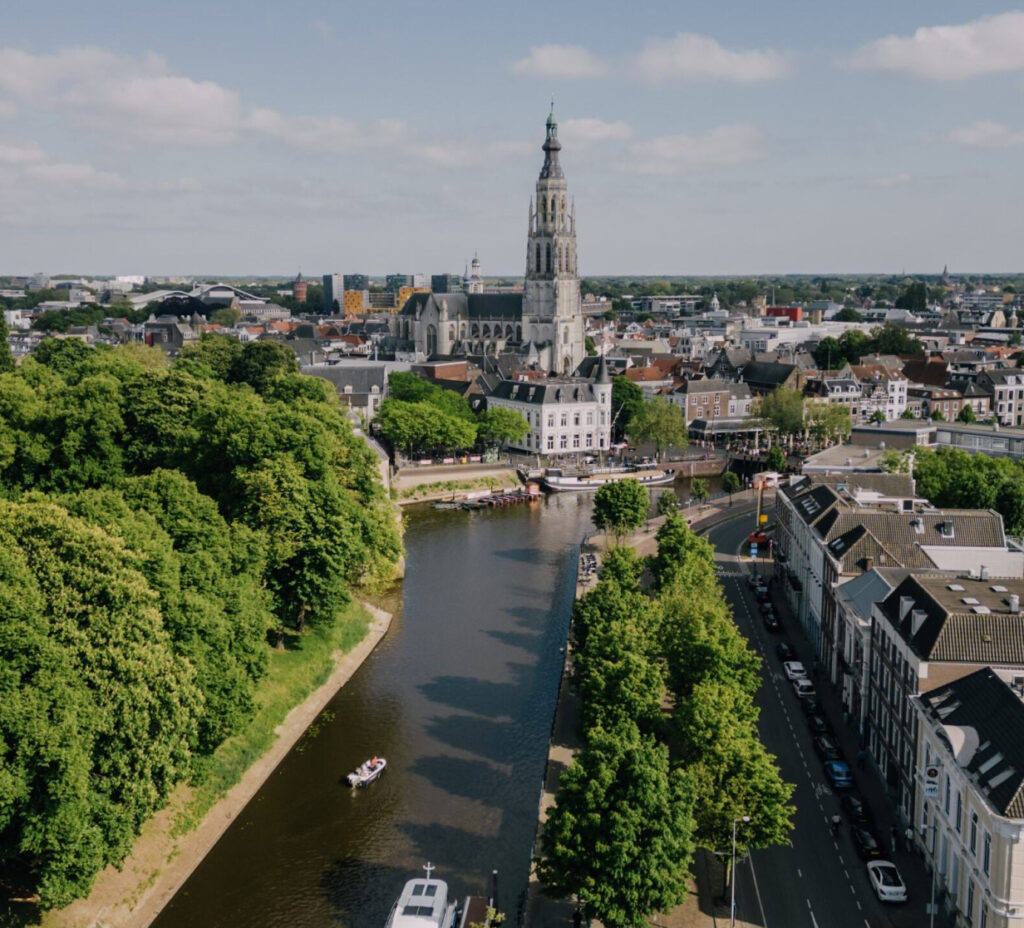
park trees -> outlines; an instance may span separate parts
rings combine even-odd
[[[621,441],[624,435],[630,432],[631,423],[643,406],[644,400],[642,389],[622,375],[613,377],[612,382],[612,422],[613,440]]]
[[[502,447],[516,443],[522,439],[529,430],[529,425],[520,413],[510,409],[495,406],[482,413],[478,420],[477,435],[478,440],[486,444]]]
[[[816,441],[823,443],[842,442],[849,436],[852,430],[852,421],[849,407],[842,404],[835,404],[822,400],[818,400],[807,403],[805,407],[806,423],[809,431]]]
[[[592,519],[597,529],[611,533],[618,543],[626,534],[639,528],[646,521],[649,505],[649,497],[647,489],[634,479],[624,479],[619,481],[606,483],[596,491]]]
[[[804,399],[802,393],[794,389],[780,387],[760,398],[755,415],[760,416],[773,426],[780,436],[791,438],[804,430]]]
[[[688,442],[688,427],[684,411],[678,406],[660,395],[643,402],[639,410],[632,415],[628,429],[631,439],[636,443],[653,443],[659,460],[669,447],[684,448]]]

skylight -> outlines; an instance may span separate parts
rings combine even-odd
[[[953,583],[955,584],[949,584],[947,588],[951,591],[958,592],[963,592],[965,588],[960,584]]]
[[[1016,772],[1013,767],[1009,767],[999,773],[988,782],[989,789],[994,789],[996,788],[1010,778]]]
[[[1008,592],[1007,588],[1003,585],[992,585],[990,588],[992,592],[1003,593]]]
[[[978,605],[979,601],[977,598],[968,596],[969,597],[963,597],[962,600],[963,604],[968,605]]]
[[[991,613],[989,607],[981,605],[975,605],[972,610],[975,614],[982,615],[987,615]]]
[[[978,767],[978,771],[981,773],[986,773],[1003,760],[1003,755],[998,752],[991,757]]]

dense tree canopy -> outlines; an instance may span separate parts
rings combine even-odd
[[[352,432],[331,392],[321,382],[296,375],[294,357],[262,342],[234,348],[221,340],[205,340],[170,366],[163,352],[138,346],[91,349],[78,340],[47,339],[19,367],[0,376],[0,878],[26,896],[37,892],[44,907],[62,904],[86,891],[98,869],[123,859],[142,823],[159,807],[172,787],[201,767],[224,738],[245,726],[255,707],[255,686],[266,670],[270,630],[334,620],[354,583],[389,578],[401,548],[393,513],[380,484],[372,452]]]
[[[628,533],[640,527],[647,517],[649,505],[648,490],[635,479],[624,479],[616,482],[605,483],[596,491],[592,519],[595,527],[603,531],[608,531],[619,540]]]
[[[658,457],[671,447],[684,449],[688,442],[688,428],[684,411],[677,405],[660,396],[644,400],[638,411],[632,415],[628,429],[629,436],[635,443],[654,444]]]
[[[615,376],[612,380],[612,425],[613,439],[620,442],[623,436],[629,432],[633,419],[638,415],[644,404],[643,390],[624,376]]]

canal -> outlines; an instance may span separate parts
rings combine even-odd
[[[429,859],[457,895],[484,892],[491,869],[499,869],[501,905],[514,925],[526,886],[541,783],[575,581],[577,546],[590,527],[591,497],[571,494],[549,497],[538,504],[475,512],[408,511],[406,580],[383,605],[395,615],[389,634],[271,777],[154,924],[160,928],[211,926],[258,928],[382,927],[403,882]],[[343,776],[374,753],[386,756],[389,766],[382,780],[356,792],[343,785]]]

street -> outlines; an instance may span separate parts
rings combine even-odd
[[[869,883],[865,863],[859,857],[850,838],[850,822],[840,807],[840,798],[827,783],[801,708],[774,648],[783,639],[792,646],[810,674],[814,658],[796,623],[777,597],[773,597],[783,630],[772,634],[764,628],[755,597],[747,582],[750,559],[737,556],[738,548],[753,528],[752,516],[728,521],[707,532],[715,549],[720,579],[740,630],[763,660],[759,729],[764,745],[776,756],[784,780],[795,785],[792,801],[796,808],[791,846],[758,851],[737,867],[737,918],[740,923],[768,928],[881,928],[920,928],[927,925],[928,879],[920,859],[901,849],[889,854],[889,826],[894,820],[880,784],[872,771],[856,769],[856,737],[840,723],[838,700],[827,685],[815,680],[823,711],[855,779],[857,792],[865,798],[875,815],[876,835],[908,885],[908,902],[901,905],[879,903]],[[837,837],[831,834],[830,818],[838,812],[843,820]]]

